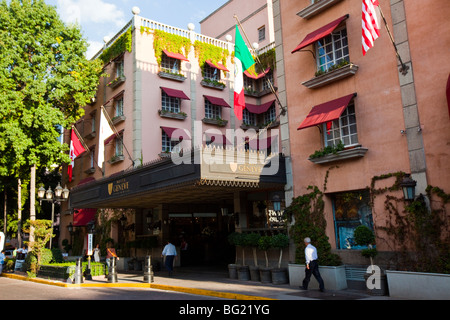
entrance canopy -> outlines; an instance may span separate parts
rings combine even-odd
[[[231,161],[220,161],[221,157],[226,160],[226,155],[219,155],[221,149],[213,148],[201,151],[197,150],[190,154],[190,163],[177,164],[171,159],[163,159],[145,166],[103,179],[90,182],[73,188],[70,195],[70,208],[148,208],[164,203],[216,203],[222,200],[233,199],[233,194],[238,191],[251,190],[278,189],[286,183],[285,162],[284,157],[278,154],[268,158],[264,164],[255,157],[255,153],[244,152],[242,160],[238,157]]]

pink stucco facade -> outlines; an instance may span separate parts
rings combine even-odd
[[[288,110],[294,196],[305,194],[307,186],[314,185],[323,190],[326,181],[325,200],[325,212],[327,220],[327,233],[334,248],[345,249],[340,235],[334,204],[335,195],[350,191],[360,192],[370,187],[374,177],[401,171],[412,175],[417,182],[416,194],[425,194],[426,185],[438,186],[448,192],[450,168],[448,144],[450,140],[449,120],[445,91],[450,65],[443,52],[448,51],[450,38],[445,32],[438,37],[430,36],[447,24],[445,17],[450,13],[450,5],[441,3],[416,3],[412,1],[380,1],[380,5],[404,63],[411,68],[405,76],[398,72],[398,63],[393,46],[383,23],[380,36],[367,54],[363,57],[361,43],[361,4],[354,1],[320,1],[330,5],[320,12],[309,14],[320,6],[309,1],[280,0],[275,2],[281,27],[274,31],[282,33],[284,76]],[[317,163],[310,160],[310,155],[323,148],[327,134],[324,124],[299,130],[298,129],[313,107],[353,93],[357,94],[353,101],[355,112],[358,141],[352,147],[368,149],[357,157]],[[349,15],[335,30],[345,28],[348,45],[350,68],[356,70],[344,78],[315,87],[308,87],[310,82],[317,80],[316,42],[297,52],[291,53],[307,35],[344,15]],[[377,245],[380,250],[392,250],[392,244],[380,230],[389,218],[382,201],[375,201],[371,214],[378,240]],[[393,185],[394,179],[376,182],[375,187],[380,188]],[[394,196],[402,197],[399,190]]]

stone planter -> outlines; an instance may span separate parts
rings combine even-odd
[[[249,281],[250,279],[250,273],[249,266],[239,266],[237,272],[238,270],[238,279],[244,281]]]
[[[410,299],[443,300],[450,300],[450,274],[421,273],[421,272],[394,271],[386,270],[387,280],[390,297]]]
[[[272,281],[271,269],[269,268],[259,268],[260,277],[260,281],[263,283],[271,283]]]
[[[272,283],[275,284],[285,284],[289,283],[288,274],[288,269],[286,268],[276,268],[271,270]]]
[[[323,280],[325,285],[325,289],[334,290],[340,290],[347,289],[347,284],[345,270],[345,266],[319,266],[319,271]],[[289,282],[290,286],[298,287],[301,286],[305,275],[305,265],[295,264],[288,264],[289,276]],[[318,289],[319,287],[318,283],[312,275],[308,288],[313,289]]]
[[[253,281],[260,281],[260,278],[259,267],[254,266],[250,266],[249,268],[250,274],[250,280]]]

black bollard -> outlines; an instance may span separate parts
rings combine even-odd
[[[82,268],[81,258],[78,258],[76,262],[75,272],[74,277],[74,284],[79,284],[83,283],[83,279]]]
[[[91,258],[92,257],[88,256],[88,265],[85,272],[85,279],[88,280],[92,280],[91,269]]]
[[[118,281],[117,273],[116,268],[116,259],[117,258],[114,257],[110,258],[110,265],[108,273],[108,282],[111,283],[117,283]]]
[[[151,260],[151,256],[147,256],[146,258],[144,272],[144,276],[143,281],[146,283],[153,283],[154,281],[154,274],[152,269]]]

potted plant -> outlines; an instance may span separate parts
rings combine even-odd
[[[229,276],[232,279],[237,279],[237,265],[238,267],[237,260],[237,251],[236,249],[235,261],[236,262],[232,264],[228,264]],[[229,234],[227,238],[230,245],[235,246],[237,246],[237,237],[241,236],[240,235],[240,234],[236,232],[232,232],[234,233]]]
[[[375,287],[370,287],[367,285],[370,277],[376,273],[379,267],[373,265],[373,259],[378,253],[377,249],[372,246],[375,244],[375,235],[371,229],[364,225],[360,225],[355,229],[354,234],[354,239],[356,244],[362,246],[367,246],[367,248],[360,251],[362,256],[370,259],[370,266],[367,270],[364,276],[366,283],[367,292],[373,295],[385,295],[387,290],[387,284],[386,275],[379,272],[380,279],[379,284],[380,282],[379,288]]]
[[[249,266],[250,272],[250,277],[252,281],[259,281],[260,279],[258,263],[257,254],[256,250],[257,250],[259,240],[262,236],[258,233],[251,233],[247,235],[247,239],[248,245],[252,248],[254,261],[254,266]]]
[[[261,236],[259,240],[258,241],[258,248],[263,251],[264,251],[265,255],[266,264],[265,267],[261,267],[259,268],[260,276],[260,281],[264,283],[270,283],[272,282],[271,277],[271,272],[269,266],[267,254],[267,252],[271,247],[271,237],[266,235],[265,236]]]
[[[245,264],[245,248],[248,247],[248,235],[243,233],[238,233],[238,235],[235,239],[236,245],[240,247],[241,247],[242,253],[242,265],[241,265],[237,267],[238,275],[238,279],[246,281],[250,280],[250,271],[249,266]]]
[[[280,234],[273,235],[271,238],[271,247],[276,248],[278,248],[280,251],[279,259],[277,267],[271,270],[272,278],[272,283],[277,284],[283,284],[288,283],[287,269],[285,268],[281,268],[281,264],[283,252],[283,248],[288,247],[289,245],[289,237],[282,233],[278,233]]]

